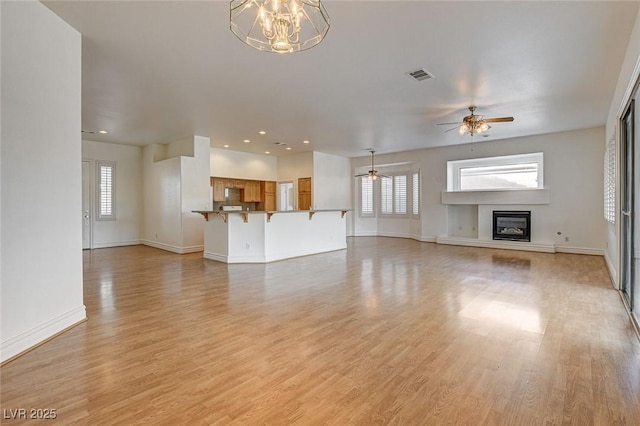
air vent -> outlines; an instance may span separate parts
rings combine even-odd
[[[423,68],[417,70],[405,73],[407,74],[407,75],[417,81],[421,81],[433,78],[435,77],[429,72]]]
[[[281,146],[285,146],[289,145],[286,143],[280,142],[276,142],[273,144]]]

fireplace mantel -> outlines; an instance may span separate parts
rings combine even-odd
[[[539,205],[550,204],[550,197],[549,190],[545,189],[534,189],[532,190],[485,191],[443,191],[441,195],[441,203],[445,205]]]

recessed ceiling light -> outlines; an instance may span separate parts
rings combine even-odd
[[[230,145],[226,144],[222,146],[225,148],[228,148],[229,146]]]
[[[242,142],[246,143],[250,143],[250,140],[246,139]]]
[[[307,140],[304,140],[303,142],[304,144],[308,144],[311,143]]]
[[[265,135],[266,133],[267,132],[262,130],[258,132],[260,135]]]
[[[293,148],[289,147],[286,147],[286,150],[290,150]]]
[[[99,133],[102,134],[106,134],[109,133],[105,130],[99,130]]]
[[[265,151],[265,154],[270,154],[270,151]]]

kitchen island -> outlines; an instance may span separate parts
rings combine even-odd
[[[204,258],[227,263],[264,263],[296,257],[338,250],[346,249],[346,210],[310,210],[306,211],[195,211],[203,216],[206,221],[204,228]]]

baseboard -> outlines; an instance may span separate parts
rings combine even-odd
[[[106,248],[115,247],[128,246],[137,245],[141,244],[141,240],[131,240],[129,241],[120,241],[114,242],[98,243],[94,243],[92,248],[95,249]]]
[[[34,348],[56,336],[62,332],[86,320],[86,307],[83,305],[70,311],[53,318],[14,337],[0,343],[0,362],[3,364]]]
[[[613,288],[618,289],[619,289],[619,287],[617,277],[617,270],[614,266],[609,256],[607,251],[605,249],[604,256],[605,262],[611,279]]]
[[[204,251],[204,245],[193,246],[181,247],[162,243],[153,241],[145,240],[141,240],[140,243],[152,247],[168,251],[179,254],[184,254]]]
[[[224,263],[228,263],[228,261],[227,256],[221,255],[214,253],[204,251],[203,256],[203,258],[207,259]]]
[[[604,256],[605,251],[603,249],[585,248],[573,247],[559,246],[555,247],[556,252],[560,253],[579,254],[587,255]]]
[[[418,236],[410,234],[398,233],[360,233],[353,236],[358,237],[387,237],[411,239],[422,242],[426,242],[450,245],[455,245],[475,247],[518,250],[552,253],[562,253],[603,256],[607,259],[605,250],[601,249],[576,247],[558,246],[552,244],[523,242],[492,240],[480,240],[475,238],[453,237],[442,236],[438,237]],[[616,282],[615,277],[615,271],[611,267],[609,260],[608,264],[613,281]]]
[[[411,239],[415,239],[413,235],[412,234],[404,233],[383,232],[379,232],[381,233],[377,233],[377,236],[381,237],[400,238]]]
[[[204,245],[198,245],[196,246],[189,246],[180,248],[182,249],[182,250],[180,254],[185,254],[189,253],[202,252],[204,251]]]
[[[421,236],[419,237],[414,237],[415,240],[422,242],[435,243],[437,242],[437,238],[435,237],[431,237]]]
[[[436,243],[436,237],[419,236],[414,234],[394,233],[359,233],[351,235],[351,237],[381,237],[400,238],[411,239],[422,242],[429,242]]]
[[[495,240],[481,240],[472,238],[452,237],[441,236],[436,239],[437,244],[455,245],[477,247],[501,249],[505,249],[540,252],[555,253],[555,245],[551,244],[546,244],[526,242],[497,241]]]

